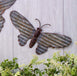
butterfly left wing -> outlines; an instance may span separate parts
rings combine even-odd
[[[55,33],[41,33],[41,34],[38,38],[37,43],[38,41],[38,47],[36,49],[36,53],[40,55],[41,54],[45,53],[48,49],[48,47],[57,48],[62,48],[66,47],[70,45],[72,41],[70,37],[63,35]]]
[[[16,0],[0,0],[0,32],[2,29],[3,25],[5,21],[5,20],[2,16],[2,15],[6,9],[10,8],[14,3]]]
[[[33,37],[35,30],[35,29],[31,23],[30,24],[29,20],[26,19],[28,18],[26,18],[18,12],[17,11],[13,11],[10,13],[10,17],[13,24],[19,31],[20,33],[20,35],[18,35],[18,40],[20,45],[23,46],[27,43],[27,41]]]

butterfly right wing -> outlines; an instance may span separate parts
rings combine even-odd
[[[19,30],[20,34],[19,36],[18,34],[18,40],[20,45],[23,46],[27,43],[28,40],[32,38],[35,31],[35,30],[31,23],[23,16],[17,12],[16,11],[12,11],[10,15],[12,22],[17,29]]]
[[[45,53],[48,49],[49,47],[56,48],[63,48],[69,46],[72,42],[71,38],[67,36],[56,33],[41,33],[39,37],[38,38],[37,43],[38,41],[38,47],[37,45],[36,53],[40,55],[41,54]]]

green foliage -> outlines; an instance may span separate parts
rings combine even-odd
[[[37,68],[33,69],[32,67],[27,67],[27,66],[22,70],[20,72],[20,76],[37,76],[35,75],[39,74],[39,76],[42,76],[42,74],[41,70]]]
[[[12,72],[8,69],[4,69],[6,70],[2,71],[1,76],[13,76]]]
[[[36,76],[38,74],[40,76],[42,76],[42,71],[41,70],[37,68],[33,68],[33,65],[41,64],[44,60],[38,61],[38,57],[37,56],[33,56],[33,58],[30,63],[30,64],[26,66],[21,70],[20,71],[20,76]]]
[[[55,53],[51,59],[47,59],[47,62],[43,64],[47,66],[46,67],[45,71],[48,75],[49,76],[77,76],[77,56],[76,56],[72,54],[71,55],[66,53],[64,56],[61,56],[59,52],[57,53]]]
[[[18,63],[16,63],[17,58],[13,58],[13,59],[14,60],[10,61],[7,59],[3,61],[0,65],[3,69],[4,70],[8,68],[11,70],[13,69],[17,69],[18,67]]]
[[[75,54],[70,54],[64,53],[66,54],[62,56],[59,52],[58,52],[54,54],[52,58],[45,60],[46,59],[39,61],[37,56],[33,56],[33,58],[29,64],[27,65],[23,65],[25,66],[21,65],[19,67],[19,64],[17,62],[17,58],[13,58],[13,60],[9,60],[7,59],[0,63],[0,76],[46,76],[44,75],[51,76],[77,76],[77,56],[73,55]],[[37,67],[37,66],[41,64],[44,68],[43,70],[42,68],[42,70]],[[14,71],[15,69],[15,73]]]
[[[17,69],[19,66],[17,62],[16,63],[17,58],[13,58],[12,62],[10,59],[10,61],[7,59],[0,63],[0,67],[1,65],[0,70],[1,76],[13,76],[15,74],[11,72],[13,71],[11,70]]]

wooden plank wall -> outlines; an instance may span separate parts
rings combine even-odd
[[[44,54],[40,56],[39,55],[39,59],[41,59],[48,58],[52,56],[54,52],[61,51],[62,56],[66,50],[68,52],[70,51],[72,53],[77,54],[76,49],[77,51],[77,44],[76,46],[75,41],[77,41],[77,9],[76,11],[77,7],[77,0],[17,0],[15,3],[10,9],[6,10],[6,12],[2,15],[5,17],[6,21],[4,25],[4,27],[1,33],[0,34],[0,61],[1,61],[7,58],[12,59],[13,57],[17,57],[19,60],[19,62],[20,64],[25,63],[25,64],[29,63],[32,58],[32,55],[36,55],[35,50],[37,46],[37,44],[31,49],[30,50],[29,45],[30,39],[24,47],[19,46],[18,40],[17,36],[19,35],[19,31],[15,28],[11,22],[10,17],[10,15],[9,17],[11,11],[14,10],[18,11],[20,13],[24,16],[34,25],[35,29],[39,26],[38,22],[35,21],[36,17],[37,18],[42,22],[40,23],[44,24],[48,23],[52,25],[51,27],[47,26],[43,28],[43,32],[50,32],[54,33],[53,32],[57,33],[64,34],[71,37],[73,42],[72,45],[67,48],[63,49],[54,49],[50,48],[47,50],[49,51]]]

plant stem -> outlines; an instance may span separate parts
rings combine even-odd
[[[54,73],[52,73],[52,76],[54,76]]]

